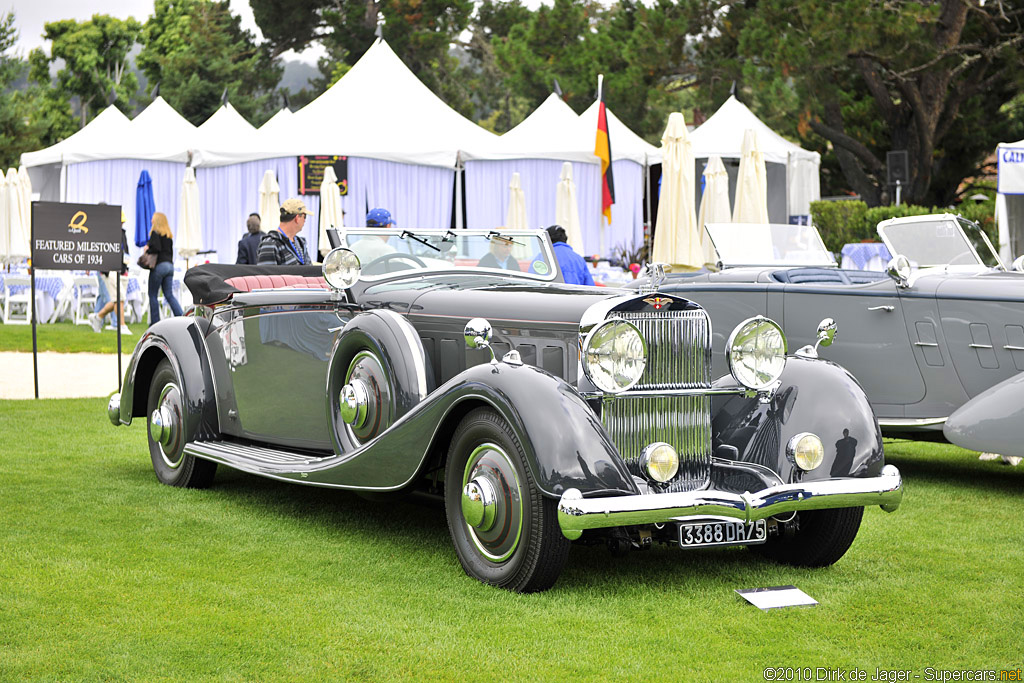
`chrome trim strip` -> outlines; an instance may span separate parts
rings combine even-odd
[[[838,479],[774,486],[755,493],[736,494],[722,491],[697,491],[584,499],[578,489],[570,489],[563,494],[558,505],[558,521],[564,535],[571,540],[579,538],[584,530],[632,525],[656,524],[683,521],[694,517],[719,516],[740,520],[748,523],[785,513],[809,510],[878,505],[888,512],[896,510],[902,501],[903,491],[902,479],[897,468],[886,464],[878,477]]]
[[[919,341],[914,343],[915,346],[924,347],[938,347],[939,345],[938,343],[930,342],[921,342]]]
[[[918,427],[940,425],[946,422],[948,417],[920,418],[886,418],[878,420],[880,427]]]
[[[651,390],[632,390],[618,394],[608,394],[599,391],[579,392],[586,399],[599,398],[606,401],[634,398],[658,398],[670,396],[743,395],[750,397],[757,395],[758,391],[747,389],[743,387],[719,388],[710,387],[706,388]]]
[[[1013,351],[1024,351],[1024,347],[1012,345],[1004,345],[1002,348]]]
[[[991,349],[994,347],[990,344],[981,344],[971,343],[968,348],[983,349]]]

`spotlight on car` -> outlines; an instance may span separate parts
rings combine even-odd
[[[332,288],[340,290],[349,288],[359,280],[361,267],[359,259],[354,252],[344,247],[339,247],[330,251],[323,260],[322,271],[325,279]]]
[[[676,450],[669,444],[662,442],[656,442],[645,447],[641,454],[640,463],[642,472],[654,482],[666,483],[678,474],[679,460]]]
[[[735,328],[728,340],[725,352],[731,374],[743,386],[758,391],[768,389],[777,382],[786,365],[786,339],[780,327],[770,319],[760,316],[756,316],[741,323]]]
[[[623,392],[634,386],[640,379],[646,366],[647,354],[647,344],[639,330],[631,323],[617,318],[611,318],[596,326],[587,336],[583,344],[582,365],[587,378],[601,391],[615,394]]]
[[[819,437],[813,433],[805,432],[796,435],[790,439],[786,450],[788,458],[799,468],[804,471],[811,471],[817,468],[822,463],[824,455],[823,445]]]

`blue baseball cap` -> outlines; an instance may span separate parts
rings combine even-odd
[[[366,220],[366,227],[386,227],[390,225],[395,225],[395,221],[392,218],[390,212],[382,208],[374,208],[367,213]]]

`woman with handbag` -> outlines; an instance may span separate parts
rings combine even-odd
[[[150,324],[157,322],[160,316],[158,298],[158,293],[162,288],[165,299],[175,316],[182,316],[182,308],[173,293],[173,236],[165,214],[158,212],[153,214],[150,238],[145,249],[145,253],[156,258],[155,264],[150,271],[148,288],[150,307]]]

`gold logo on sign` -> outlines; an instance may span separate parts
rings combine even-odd
[[[68,226],[69,228],[69,232],[78,233],[88,233],[89,229],[85,224],[87,219],[87,214],[83,211],[77,211],[73,216]]]
[[[664,306],[671,303],[672,299],[664,297],[649,297],[642,300],[647,303],[657,310],[660,310]]]

